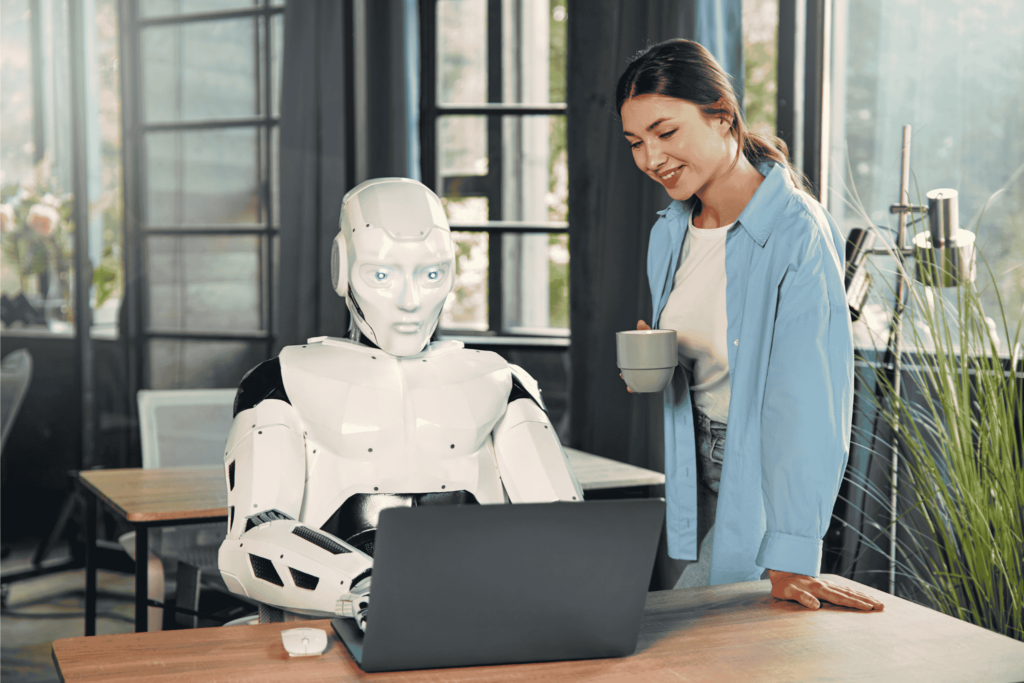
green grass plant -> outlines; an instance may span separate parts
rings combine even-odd
[[[994,294],[1000,308],[991,319],[982,308],[980,292],[972,285],[938,289],[914,280],[913,258],[903,265],[895,261],[909,283],[904,321],[904,352],[913,359],[902,371],[903,390],[897,395],[882,365],[876,365],[876,380],[882,389],[874,404],[890,435],[898,430],[900,467],[899,485],[901,502],[898,534],[889,518],[891,507],[888,495],[867,479],[866,473],[848,473],[851,482],[877,503],[887,518],[870,520],[858,531],[862,547],[888,556],[888,541],[897,533],[897,573],[910,584],[912,598],[945,613],[1019,640],[1024,640],[1024,431],[1024,375],[1021,371],[1020,321],[1011,328],[997,290]],[[873,457],[887,461],[890,447],[879,448]],[[979,266],[988,267],[980,253]]]

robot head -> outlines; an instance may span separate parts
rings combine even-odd
[[[454,251],[451,233],[440,199],[422,183],[405,178],[383,178],[366,181],[345,194],[341,211],[340,228],[332,247],[332,278],[335,291],[345,298],[352,319],[364,335],[387,353],[397,356],[414,356],[425,347],[438,323],[442,307],[453,286],[454,274]]]

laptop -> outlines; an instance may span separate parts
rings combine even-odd
[[[365,635],[352,619],[333,619],[333,627],[363,671],[371,672],[629,656],[634,652],[665,512],[664,499],[637,499],[572,503],[437,506],[387,509],[381,512],[375,543],[373,578]]]

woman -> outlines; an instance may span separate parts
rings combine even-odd
[[[637,167],[665,188],[673,200],[652,229],[647,269],[654,303],[654,327],[677,330],[681,370],[665,393],[665,430],[669,555],[681,559],[698,560],[686,567],[679,586],[758,580],[767,568],[774,596],[817,609],[820,600],[865,610],[882,610],[882,603],[862,593],[818,579],[822,542],[847,460],[852,410],[853,348],[842,274],[843,239],[828,214],[805,192],[780,140],[747,132],[728,77],[705,47],[688,40],[670,40],[647,49],[629,65],[619,80],[615,99]]]

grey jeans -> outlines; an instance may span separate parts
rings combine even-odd
[[[701,482],[717,495],[720,485],[726,437],[726,424],[712,420],[699,410],[695,410],[695,431],[697,451],[699,463],[698,470]]]
[[[694,410],[698,481],[697,502],[698,511],[697,528],[697,537],[699,541],[698,559],[687,564],[674,588],[683,588],[709,585],[710,564],[713,546],[713,535],[725,444],[726,434],[726,424],[714,421],[698,410]]]

